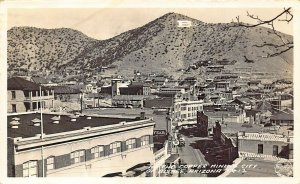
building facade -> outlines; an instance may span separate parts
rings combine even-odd
[[[251,153],[259,155],[268,155],[278,157],[288,158],[292,158],[293,156],[293,143],[292,138],[288,137],[284,137],[283,135],[266,133],[251,133],[239,132],[238,141],[238,146],[239,152],[247,153]]]
[[[197,111],[203,111],[203,101],[201,100],[192,101],[179,99],[175,99],[174,104],[174,112],[173,116],[176,121],[178,121],[178,125],[191,124],[196,124],[197,122]]]
[[[41,87],[41,95],[40,92],[40,86],[32,82],[18,77],[14,77],[7,80],[8,87],[7,90],[7,109],[8,113],[22,112],[33,111],[40,109],[42,102],[43,108],[48,109],[53,108],[54,106],[54,94],[53,90],[43,87]]]
[[[153,128],[155,123],[152,119],[148,119],[144,117],[134,118],[116,118],[96,116],[75,116],[52,114],[44,114],[44,133],[42,139],[39,133],[40,126],[32,126],[24,135],[19,133],[29,126],[32,118],[38,118],[40,114],[32,114],[16,115],[8,115],[8,176],[11,177],[58,177],[62,176],[66,177],[77,176],[125,176],[132,168],[142,164],[150,165],[154,163],[153,145]],[[12,128],[10,121],[17,117],[20,119],[17,127]],[[54,123],[53,117],[61,117],[59,121]]]

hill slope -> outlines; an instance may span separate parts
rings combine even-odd
[[[52,70],[69,68],[96,69],[101,66],[106,66],[113,63],[118,66],[118,74],[128,75],[132,75],[135,69],[145,72],[164,72],[170,74],[176,74],[179,69],[183,69],[191,64],[203,62],[214,61],[227,60],[236,62],[235,66],[250,66],[261,71],[266,71],[279,73],[282,75],[292,75],[293,61],[293,49],[277,56],[268,58],[264,57],[269,53],[271,54],[282,48],[276,48],[272,46],[256,47],[265,43],[281,44],[281,40],[276,35],[272,34],[270,29],[259,27],[250,28],[236,27],[231,27],[230,24],[208,24],[185,16],[180,14],[169,13],[143,26],[123,33],[108,40],[98,41],[89,38],[73,30],[68,29],[68,37],[64,37],[64,41],[68,46],[64,47],[60,44],[49,45],[46,38],[55,38],[61,36],[59,32],[52,30],[44,33],[42,38],[32,43],[17,49],[13,47],[13,44],[18,45],[31,38],[32,40],[37,39],[30,36],[26,39],[21,39],[10,33],[14,31],[9,30],[8,34],[9,40],[9,46],[8,50],[9,64],[20,62],[22,57],[27,61],[25,65],[33,62],[42,63],[46,63]],[[187,28],[178,27],[177,20],[188,20],[192,21],[194,26]],[[30,46],[41,52],[34,52],[38,59],[33,60],[28,57],[28,53],[33,52],[29,48]],[[292,41],[294,37],[280,33],[285,40]],[[18,54],[18,61],[13,57],[16,50],[23,54]],[[252,63],[245,62],[245,58],[255,61]],[[45,50],[45,44],[48,45],[50,52]]]
[[[26,68],[32,70],[34,69],[38,70],[45,69],[54,70],[62,64],[67,63],[76,58],[78,54],[86,47],[90,45],[93,45],[96,40],[90,38],[78,31],[70,29],[65,28],[57,29],[42,29],[31,27],[12,27],[8,32],[8,65],[10,70],[16,67],[21,67]]]

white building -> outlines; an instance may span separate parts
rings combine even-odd
[[[189,124],[196,124],[197,122],[197,111],[203,111],[203,101],[201,100],[192,101],[179,99],[175,99],[174,104],[174,109],[173,120],[174,118],[175,122],[178,122],[179,127],[180,125]]]
[[[139,169],[149,167],[154,164],[153,143],[153,130],[155,123],[152,119],[148,119],[144,117],[134,118],[121,118],[98,116],[43,114],[43,137],[41,137],[41,127],[40,114],[36,113],[27,113],[25,114],[18,114],[8,115],[7,119],[8,123],[8,162],[7,169],[9,177],[43,177],[58,177],[87,176],[91,177],[112,176],[137,176],[141,174]]]

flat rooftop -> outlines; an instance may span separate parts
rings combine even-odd
[[[141,112],[145,112],[145,116],[148,118],[152,117],[155,124],[154,130],[165,130],[167,129],[166,118],[166,114],[167,112],[163,110],[154,110],[150,108],[142,108],[144,109],[138,108],[132,108],[134,109],[126,108],[101,108],[99,109],[86,109],[84,112],[87,114],[107,115],[119,116],[131,118],[139,116]]]
[[[70,115],[60,115],[60,119],[58,124],[53,123],[54,120],[50,119],[59,114],[43,114],[43,130],[45,134],[53,134],[71,131],[83,129],[85,127],[97,127],[117,124],[123,121],[130,122],[134,121],[139,119],[129,118],[121,118],[99,117],[93,116],[88,120],[86,115],[77,117],[75,122],[71,121]],[[8,130],[8,136],[13,138],[20,137],[24,138],[33,137],[37,134],[41,134],[41,126],[34,126],[32,120],[38,118],[36,119],[41,119],[40,113],[30,113],[32,114],[9,115],[7,116]],[[18,128],[10,128],[10,122],[12,122],[14,117],[20,118]]]
[[[262,127],[261,125],[255,124],[251,124],[251,126],[246,126],[250,124],[238,123],[227,123],[225,124],[221,124],[222,132],[225,133],[236,133],[240,131],[244,131],[248,133],[254,133],[265,132],[263,133],[273,132],[272,127]]]

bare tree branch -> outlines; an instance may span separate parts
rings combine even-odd
[[[262,20],[257,17],[259,16],[250,15],[247,11],[247,16],[251,17],[250,18],[258,20],[258,23],[256,24],[251,25],[242,23],[239,23],[238,26],[249,27],[256,27],[261,25],[268,24],[275,21],[276,20],[280,17],[285,14],[290,16],[290,19],[286,19],[285,21],[289,22],[293,19],[293,15],[291,13],[291,8],[286,8],[288,9],[284,9],[284,11],[280,13],[280,14],[269,20]]]
[[[241,23],[238,15],[236,18],[237,22],[233,25],[229,27],[239,27],[252,28],[264,25],[270,26],[272,30],[272,34],[276,35],[281,41],[283,43],[278,45],[271,43],[265,43],[261,45],[252,45],[255,47],[261,47],[270,46],[276,48],[280,48],[280,50],[272,54],[268,53],[267,56],[261,56],[264,58],[272,57],[277,56],[293,48],[293,43],[288,40],[283,39],[282,35],[277,31],[276,30],[274,24],[275,21],[283,21],[287,23],[287,24],[291,22],[293,18],[292,9],[291,7],[287,8],[284,8],[283,11],[274,17],[268,20],[262,20],[259,16],[251,14],[247,11],[247,16],[252,19],[257,21],[257,23],[255,24],[246,24],[242,22]],[[251,62],[251,60],[250,60],[244,56],[245,58],[245,62]],[[282,16],[286,15],[285,16],[285,17]]]
[[[269,54],[269,57],[272,57],[277,56],[288,51],[289,50],[293,48],[293,46],[290,46],[285,49],[280,51],[281,52],[272,53],[274,54]]]
[[[272,43],[267,43],[260,45],[253,45],[253,47],[259,47],[270,46],[275,48],[286,47],[287,45],[288,44],[293,45],[293,42],[289,42],[286,44],[276,45]]]

